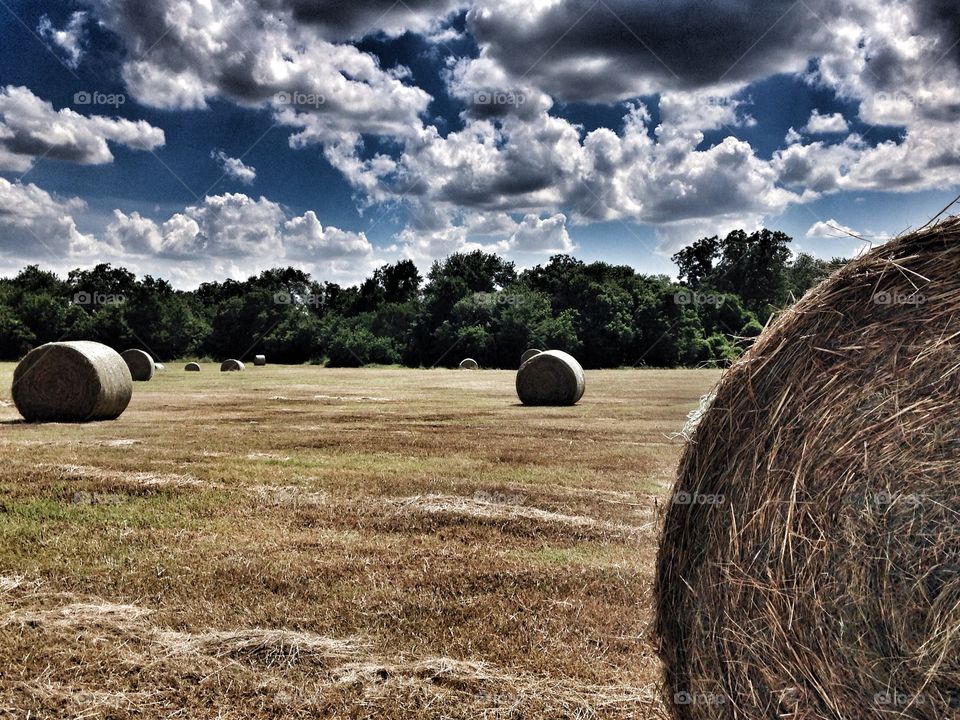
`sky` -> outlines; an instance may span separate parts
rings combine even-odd
[[[952,0],[401,0],[82,0],[0,1],[0,276],[34,263],[61,272],[106,261],[189,288],[206,281],[247,277],[269,267],[293,265],[329,282],[355,283],[383,264],[409,258],[423,268],[454,252],[484,249],[529,268],[558,253],[634,266],[639,272],[674,274],[671,254],[701,237],[766,227],[790,233],[796,251],[845,258],[928,221],[960,193],[960,7]]]

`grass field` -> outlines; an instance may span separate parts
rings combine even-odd
[[[671,436],[718,377],[717,371],[588,371],[586,396],[577,407],[536,409],[517,405],[513,372],[375,369],[347,370],[272,366],[223,375],[207,364],[199,375],[172,364],[152,382],[137,384],[129,410],[117,421],[76,425],[27,425],[9,404],[13,364],[0,364],[0,714],[22,718],[661,718],[658,663],[648,638],[656,526],[682,444]]]

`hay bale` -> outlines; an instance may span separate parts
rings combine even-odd
[[[201,368],[199,364],[195,362],[190,362],[185,365],[184,370],[188,372],[200,372]]]
[[[261,367],[267,364],[265,355],[259,354],[260,355],[255,355],[254,360],[254,365]]]
[[[129,404],[132,394],[132,378],[126,362],[116,351],[99,343],[83,341],[50,343],[34,349],[27,354],[15,369],[12,390],[13,401],[21,415],[29,422],[77,422],[114,419],[120,416]]]
[[[228,372],[243,371],[245,367],[244,363],[235,359],[228,359],[221,364],[220,371],[223,372]]]
[[[155,364],[153,359],[147,352],[137,349],[130,349],[123,352],[121,355],[128,367],[131,375],[134,381],[148,381],[152,379],[155,371]]]
[[[459,365],[459,369],[464,370],[474,370],[479,369],[479,364],[474,359],[470,358],[465,358]]]
[[[518,371],[516,378],[516,391],[522,403],[526,405],[572,405],[577,403],[585,392],[585,379],[582,367],[574,357],[562,351],[550,350],[538,353],[523,363]]]
[[[532,348],[527,350],[522,354],[521,359],[521,365],[529,359],[534,356],[541,353],[541,350]]]
[[[161,372],[165,370],[165,365],[160,363],[155,363],[155,370]]]
[[[656,627],[673,717],[683,720],[776,718],[956,718],[960,668],[957,633],[960,623],[960,405],[960,220],[954,220],[893,241],[850,263],[812,291],[768,328],[744,357],[725,374],[685,450],[667,514],[659,551],[656,584]]]

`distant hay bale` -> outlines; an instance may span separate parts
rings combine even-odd
[[[549,350],[535,354],[521,365],[516,377],[516,391],[522,403],[526,405],[572,405],[577,403],[585,392],[585,379],[582,367],[574,357],[562,351]]]
[[[265,355],[259,354],[260,355],[255,355],[254,360],[254,365],[262,367],[262,366],[266,366],[267,363]]]
[[[133,380],[136,381],[148,381],[152,379],[155,371],[155,364],[153,359],[147,352],[137,349],[130,349],[123,352],[121,355],[128,367]]]
[[[228,372],[243,371],[245,367],[244,363],[235,359],[228,359],[221,364],[220,371],[223,372]]]
[[[722,378],[686,446],[665,519],[657,561],[656,626],[672,717],[681,720],[785,718],[855,718],[859,720],[956,718],[960,672],[960,462],[960,219],[956,219],[889,242],[842,268],[781,315]]]
[[[96,342],[78,341],[49,343],[34,349],[21,360],[14,373],[12,396],[18,410],[28,422],[77,422],[114,419],[120,416],[129,404],[133,390],[131,374],[124,359],[113,349]]]
[[[521,359],[521,365],[532,357],[541,353],[541,350],[532,348],[527,350],[522,354]]]
[[[194,362],[190,362],[185,365],[184,370],[188,372],[201,372],[201,367],[198,363]]]
[[[164,371],[165,369],[165,365],[160,363],[155,363],[155,367],[156,371]]]
[[[459,369],[464,370],[475,370],[479,368],[477,361],[471,358],[465,358],[459,365]]]

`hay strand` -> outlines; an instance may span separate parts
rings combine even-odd
[[[120,416],[129,404],[132,394],[132,379],[126,363],[120,355],[107,346],[95,342],[78,341],[50,343],[36,348],[26,355],[15,370],[12,391],[13,400],[19,412],[28,422],[77,422],[114,419]]]
[[[960,220],[956,219],[893,241],[850,263],[808,294],[767,329],[749,352],[724,375],[685,449],[666,518],[658,556],[656,626],[671,712],[679,720],[787,718],[927,719],[956,717],[960,684],[960,451]]]
[[[516,376],[516,391],[522,403],[526,405],[574,405],[581,399],[585,390],[585,378],[582,368],[576,359],[563,351],[549,350],[535,355],[522,364]]]
[[[133,381],[148,381],[152,379],[156,368],[153,358],[145,351],[137,349],[131,349],[124,351],[121,355],[128,367]]]
[[[243,371],[245,367],[244,363],[235,359],[228,359],[221,364],[220,371],[223,372],[232,372]]]

